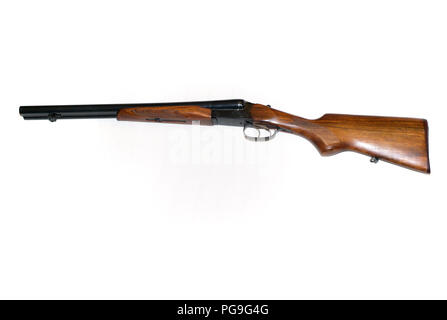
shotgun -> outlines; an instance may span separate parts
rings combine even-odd
[[[371,157],[371,162],[376,163],[381,160],[423,173],[430,173],[430,167],[428,145],[428,122],[423,119],[333,114],[327,114],[320,118],[315,120],[306,119],[271,108],[269,105],[255,104],[240,99],[231,100],[166,103],[132,104],[67,105],[41,106],[23,106],[18,110],[25,120],[47,119],[53,122],[59,119],[112,118],[119,120],[183,124],[218,125],[237,126],[242,127],[245,138],[254,141],[267,141],[273,139],[278,131],[294,134],[305,138],[314,144],[322,156],[328,156],[347,151],[351,151],[366,155]]]

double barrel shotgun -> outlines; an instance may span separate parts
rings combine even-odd
[[[233,100],[167,103],[131,104],[69,105],[39,106],[22,106],[19,111],[25,120],[47,119],[53,122],[59,119],[114,118],[118,120],[184,124],[216,125],[239,126],[243,128],[244,136],[251,141],[268,141],[275,137],[277,132],[285,132],[297,135],[305,138],[312,142],[323,157],[346,151],[354,151],[371,157],[371,162],[377,163],[380,159],[410,169],[425,173],[430,173],[430,167],[428,147],[428,122],[423,119],[333,114],[327,114],[320,118],[315,120],[306,119],[271,108],[269,105],[255,104],[239,99]]]

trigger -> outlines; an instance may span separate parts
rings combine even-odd
[[[245,138],[250,141],[258,142],[266,142],[273,139],[276,135],[278,130],[276,129],[271,129],[266,127],[254,125],[251,125],[245,124],[243,129],[243,133]],[[252,136],[247,133],[247,129],[249,129],[250,128],[254,128],[257,132],[257,136]],[[269,136],[261,136],[261,131],[259,130],[264,130],[268,132]]]

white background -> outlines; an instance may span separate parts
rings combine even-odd
[[[445,1],[76,1],[2,1],[0,5],[0,138],[1,143],[0,216],[0,298],[137,298],[199,298],[308,299],[447,298],[446,121],[447,87],[447,5]],[[99,120],[23,121],[18,113],[19,105],[154,102],[241,98],[312,119],[327,113],[361,114],[428,118],[430,126],[432,175],[425,175],[385,163],[371,165],[368,158],[351,152],[323,159],[308,141],[285,133],[265,144],[244,141],[240,128],[205,128]]]

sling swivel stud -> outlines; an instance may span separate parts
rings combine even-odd
[[[57,113],[49,113],[48,118],[48,120],[51,122],[55,122],[59,117],[60,119],[61,115]]]

